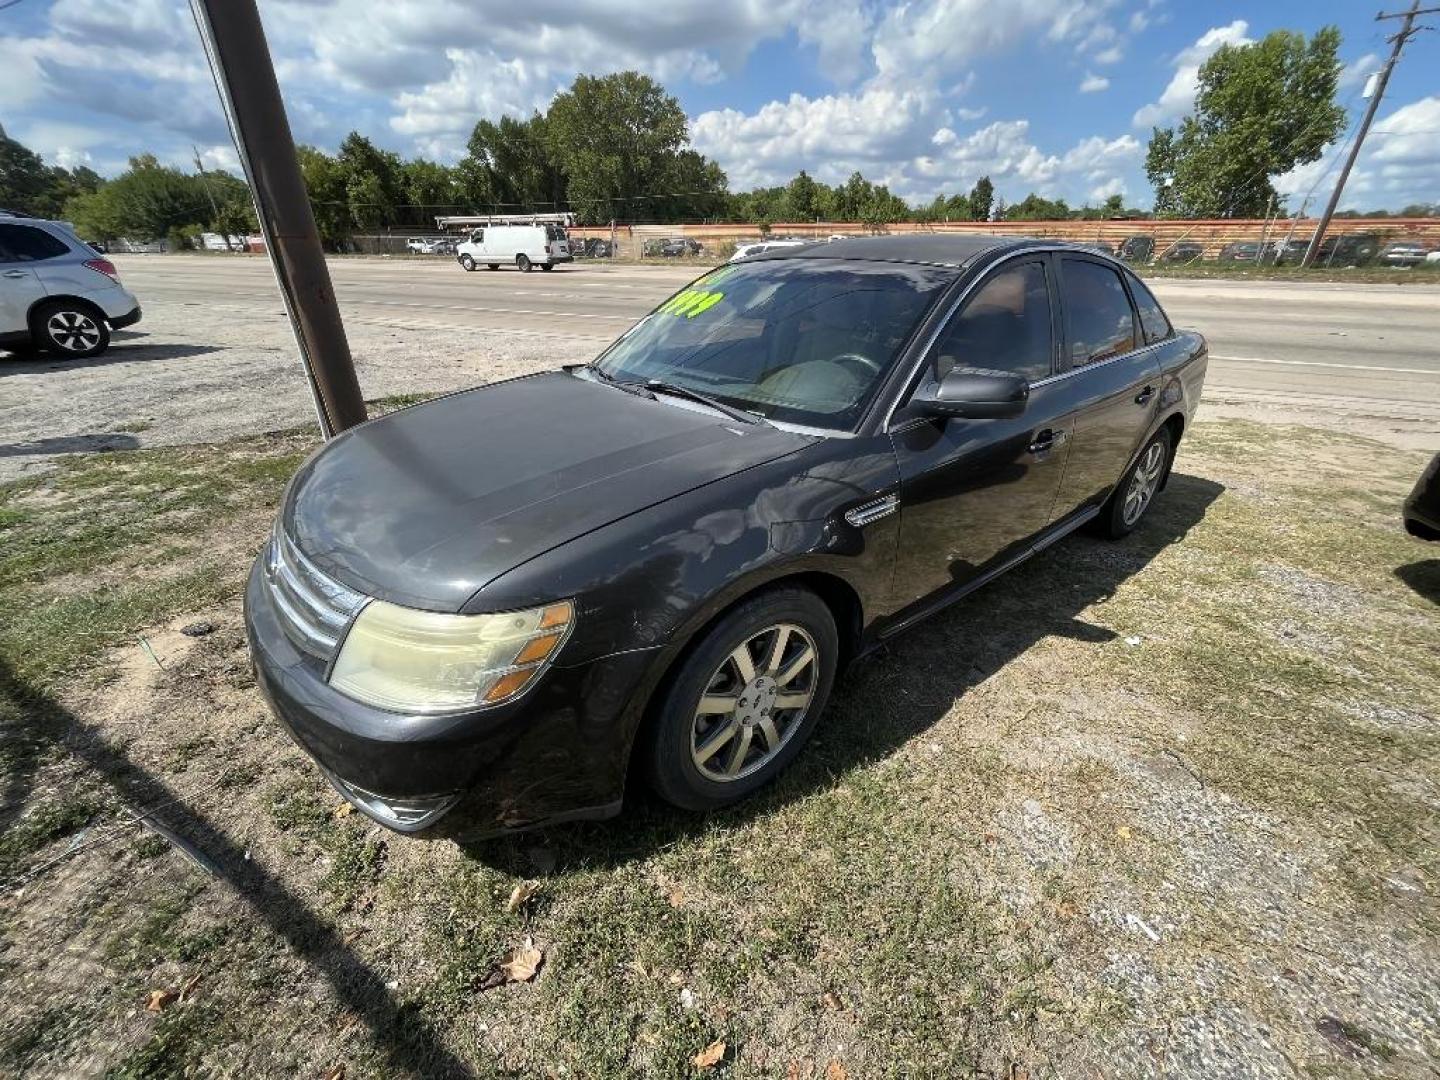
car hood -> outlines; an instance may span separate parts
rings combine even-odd
[[[282,513],[283,526],[303,553],[324,572],[366,595],[428,610],[455,611],[495,577],[574,538],[697,487],[800,449],[814,439],[767,425],[749,425],[666,400],[652,400],[564,372],[552,372],[459,393],[368,422],[340,436],[305,463],[292,482]]]

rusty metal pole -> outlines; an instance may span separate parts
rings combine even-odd
[[[346,337],[255,0],[189,0],[244,173],[249,184],[260,229],[287,310],[314,399],[322,434],[326,439],[368,418]]]

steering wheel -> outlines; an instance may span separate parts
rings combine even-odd
[[[867,375],[871,376],[880,374],[882,367],[877,361],[863,355],[855,353],[847,353],[834,357],[831,362],[839,366],[856,365]]]

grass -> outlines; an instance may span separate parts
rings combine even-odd
[[[1421,461],[1374,443],[1304,428],[1209,422],[1196,428],[1148,525],[1120,545],[1073,537],[890,645],[844,678],[816,739],[781,780],[745,806],[694,818],[637,798],[623,818],[462,847],[389,835],[345,807],[266,715],[245,674],[236,591],[284,482],[310,445],[303,436],[73,458],[55,475],[0,491],[0,654],[14,672],[5,776],[37,777],[0,839],[1,881],[60,854],[82,828],[114,821],[106,784],[69,766],[65,741],[29,722],[43,691],[97,709],[79,716],[181,795],[272,881],[267,895],[236,895],[139,828],[63,862],[0,908],[0,964],[23,993],[0,1004],[0,1067],[50,1073],[83,1056],[113,1076],[257,1074],[439,1075],[447,1053],[482,1075],[691,1076],[696,1052],[723,1039],[722,1076],[823,1076],[833,1060],[851,1076],[1083,1075],[1087,1061],[1111,1075],[1258,1073],[1268,1053],[1325,1076],[1418,1075],[1440,1048],[1412,1019],[1435,1007],[1438,761],[1439,618],[1423,583],[1429,550],[1400,533],[1395,511]],[[204,610],[222,626],[163,667],[116,672],[114,656],[168,620]],[[529,940],[544,954],[533,982],[494,985],[496,965]],[[1365,1002],[1336,1028],[1362,1055],[1348,1058],[1315,1027],[1339,1002]],[[136,1003],[200,974],[197,995],[155,1016]],[[1201,1053],[1185,1034],[1237,1015],[1247,1021]],[[540,888],[514,911],[506,900],[522,880]],[[283,926],[321,935],[311,952]]]

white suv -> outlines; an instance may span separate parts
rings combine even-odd
[[[136,297],[121,286],[116,268],[62,223],[0,213],[0,349],[40,348],[67,359],[95,356],[109,345],[111,330],[133,325],[142,317]]]

